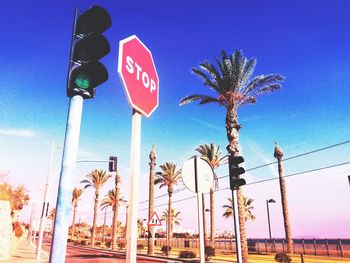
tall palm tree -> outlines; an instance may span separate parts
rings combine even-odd
[[[162,171],[156,173],[157,178],[155,179],[154,183],[155,185],[160,184],[159,188],[161,188],[165,186],[167,187],[168,195],[168,211],[171,211],[172,207],[172,197],[174,185],[178,183],[181,178],[181,170],[177,168],[177,164],[170,162],[166,162],[166,163],[159,166],[160,167]],[[169,247],[170,241],[170,233],[171,213],[168,219],[167,224],[168,228],[167,235],[167,244]]]
[[[205,144],[199,145],[196,149],[196,151],[200,154],[203,159],[207,160],[213,169],[214,171],[214,183],[210,190],[210,238],[212,246],[214,246],[215,240],[215,232],[214,211],[215,208],[214,203],[214,194],[216,189],[217,191],[218,183],[218,179],[214,169],[218,168],[221,164],[223,164],[225,157],[222,156],[222,152],[220,151],[220,147],[215,145],[215,143],[211,143],[208,145],[209,144]]]
[[[171,209],[170,218],[171,218],[171,222],[169,226],[170,231],[170,236],[172,236],[173,232],[173,226],[174,224],[178,226],[179,226],[182,220],[180,217],[180,211],[176,211],[175,209]],[[162,213],[161,220],[163,221],[167,220],[169,214],[169,210],[167,209]]]
[[[75,227],[75,220],[76,214],[78,203],[83,192],[83,189],[79,188],[74,188],[73,191],[72,196],[73,214],[72,228],[71,235],[71,239],[73,239]]]
[[[280,187],[281,197],[282,209],[284,222],[285,234],[287,242],[287,249],[288,253],[293,253],[293,243],[291,231],[291,227],[289,217],[289,212],[287,200],[286,184],[285,181],[283,167],[282,162],[283,152],[281,148],[277,145],[277,142],[275,142],[274,157],[277,159],[278,163],[278,170]]]
[[[101,202],[101,208],[103,209],[109,206],[111,206],[113,211],[112,233],[112,250],[115,250],[117,247],[118,227],[118,209],[121,203],[127,202],[123,199],[125,198],[120,197],[120,192],[115,189],[113,189],[108,191],[107,195],[105,197]]]
[[[245,196],[243,196],[244,202],[244,213],[245,211],[244,217],[245,221],[251,220],[253,221],[255,220],[255,216],[253,215],[251,210],[255,208],[251,205],[254,200]],[[224,206],[222,207],[226,209],[223,215],[223,217],[227,218],[233,216],[234,210],[233,212],[232,203],[232,198],[227,198],[229,204],[223,205]]]
[[[91,240],[91,246],[93,247],[95,243],[95,239],[96,235],[95,231],[99,202],[99,196],[101,188],[107,181],[112,175],[107,173],[106,171],[98,169],[96,169],[92,171],[87,175],[85,176],[89,179],[82,180],[81,183],[85,184],[84,189],[88,188],[89,187],[94,187],[95,189],[94,211]]]
[[[225,51],[221,51],[221,59],[215,57],[217,66],[207,61],[200,63],[199,66],[191,69],[192,72],[200,77],[204,82],[204,86],[207,86],[215,92],[215,96],[196,94],[185,97],[180,101],[180,105],[187,104],[198,100],[200,105],[211,103],[216,103],[226,108],[226,116],[225,123],[227,139],[229,143],[226,148],[230,155],[239,156],[239,130],[241,126],[238,121],[238,108],[243,105],[256,103],[256,96],[277,90],[281,88],[281,81],[285,78],[278,74],[263,75],[252,77],[256,64],[256,58],[249,59],[245,58],[242,51],[236,50],[234,54],[228,56]],[[242,255],[242,259],[243,263],[248,263],[248,251],[245,222],[244,218],[243,199],[242,189],[238,189],[237,193],[238,199],[238,208],[240,227]]]

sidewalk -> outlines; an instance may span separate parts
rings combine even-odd
[[[23,237],[18,243],[16,247],[12,253],[10,258],[6,260],[0,260],[0,263],[5,263],[24,262],[28,263],[33,262],[43,263],[49,261],[49,257],[48,253],[42,250],[41,256],[41,260],[36,260],[36,248],[34,244],[28,244],[27,240]]]

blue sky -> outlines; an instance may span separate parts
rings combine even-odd
[[[230,53],[241,48],[247,57],[257,57],[256,74],[280,73],[286,77],[282,90],[259,98],[255,106],[246,106],[239,110],[239,119],[243,127],[240,132],[240,141],[247,169],[273,161],[274,140],[278,141],[288,157],[349,139],[350,53],[347,48],[350,38],[348,32],[350,3],[343,1],[295,1],[291,2],[269,1],[179,1],[172,2],[158,1],[51,1],[49,5],[43,1],[10,1],[2,3],[0,55],[0,143],[1,171],[9,171],[12,183],[22,183],[29,189],[34,202],[41,203],[43,184],[47,171],[51,139],[63,145],[68,103],[65,89],[74,7],[83,11],[95,3],[106,8],[112,17],[112,27],[105,32],[111,46],[111,53],[102,59],[109,72],[109,80],[97,88],[96,99],[84,101],[83,115],[80,138],[79,159],[104,159],[117,154],[124,186],[123,192],[127,197],[130,154],[131,110],[128,104],[117,73],[118,42],[135,33],[152,51],[160,81],[159,107],[149,119],[142,118],[141,173],[141,186],[147,183],[149,149],[155,144],[158,156],[157,164],[174,160],[179,166],[192,155],[197,144],[215,142],[224,150],[227,143],[224,127],[225,110],[216,105],[179,107],[178,102],[182,97],[195,93],[213,94],[188,70],[204,60],[211,60],[223,50]],[[346,204],[349,191],[347,180],[349,166],[343,166],[320,174],[302,175],[289,180],[292,226],[298,236],[350,237],[349,223],[340,230],[323,231],[321,226],[317,231],[300,225],[342,225],[350,214]],[[350,146],[345,145],[285,163],[287,174],[348,161]],[[259,184],[246,187],[247,193],[254,199],[257,222],[249,223],[248,230],[251,236],[266,236],[266,218],[264,200],[273,196],[278,199],[278,184],[275,180],[271,185]],[[227,228],[231,227],[231,220],[221,220],[222,208],[229,191],[217,193],[217,221]],[[276,166],[246,174],[250,181],[254,181],[275,176]],[[187,211],[182,201],[175,206],[183,212],[183,227],[196,228],[193,211]],[[92,190],[86,190],[81,216],[89,221],[92,217],[88,210],[92,208]],[[107,167],[100,164],[77,165],[76,180],[77,184],[91,169]],[[276,211],[272,211],[277,237],[283,234],[280,205],[276,204]],[[59,168],[62,151],[57,151],[55,155],[54,170]],[[333,208],[326,217],[322,213],[326,201]],[[147,189],[141,187],[139,201],[147,199]],[[223,179],[219,186],[228,187],[228,181]],[[178,199],[192,195],[182,191]],[[223,168],[218,172],[223,176],[228,172]],[[51,197],[53,205],[56,196],[53,190]],[[24,212],[24,218],[28,217],[29,207]],[[159,204],[166,203],[166,198],[161,198]],[[140,216],[146,216],[145,212],[140,211]],[[158,190],[156,195],[166,193]]]

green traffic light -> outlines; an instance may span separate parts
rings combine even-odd
[[[88,89],[90,86],[90,82],[89,78],[86,74],[82,73],[80,73],[76,78],[74,82],[79,88],[84,89]]]

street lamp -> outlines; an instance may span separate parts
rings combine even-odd
[[[275,203],[277,202],[273,199],[268,199],[270,200],[266,200],[267,212],[268,221],[269,235],[270,240],[272,239],[271,234],[270,218],[269,211],[269,203]]]

